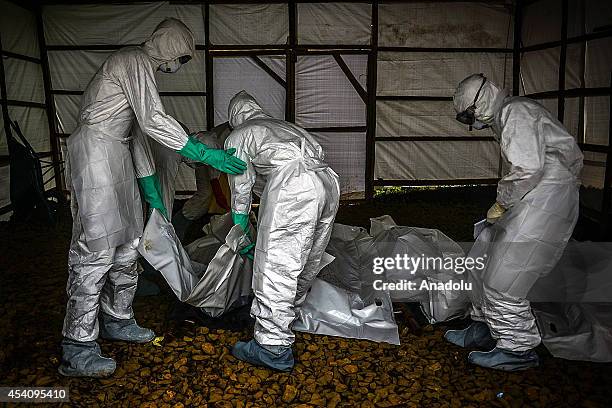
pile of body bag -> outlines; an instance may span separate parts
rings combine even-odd
[[[370,230],[335,223],[318,278],[314,281],[302,305],[296,310],[298,318],[292,328],[297,331],[399,344],[398,328],[394,319],[393,302],[417,302],[430,324],[466,317],[469,313],[472,297],[481,295],[482,276],[472,270],[460,275],[455,269],[441,267],[404,269],[386,268],[380,273],[374,273],[374,258],[391,258],[405,254],[409,257],[455,259],[479,255],[463,248],[439,230],[399,226],[388,215],[372,219]],[[573,241],[569,245],[557,267],[549,275],[538,280],[528,295],[544,344],[554,356],[569,359],[595,361],[612,361],[612,247],[609,243],[577,243]],[[180,300],[197,307],[210,316],[217,317],[232,309],[249,303],[251,299],[252,261],[238,253],[251,242],[238,226],[234,226],[229,214],[213,217],[204,230],[204,236],[183,248],[170,223],[155,210],[149,220],[138,250],[152,266],[159,270]],[[413,282],[413,290],[376,290],[376,280],[389,283]],[[469,290],[444,289],[444,283],[470,282],[473,286]],[[474,237],[488,233],[487,223],[481,222],[475,225]],[[432,290],[421,287],[424,282],[439,288]],[[253,227],[250,236],[257,236]]]
[[[199,308],[210,317],[217,317],[228,311],[246,304],[251,300],[252,261],[248,258],[242,256],[238,253],[252,242],[239,225],[234,225],[229,214],[217,217],[207,227],[208,234],[184,248],[180,242],[171,223],[158,211],[154,209],[147,223],[138,248],[139,252],[154,268],[160,272],[179,300]]]

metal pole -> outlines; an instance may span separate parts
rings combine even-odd
[[[206,103],[206,125],[208,130],[211,130],[214,126],[214,88],[213,83],[214,79],[213,70],[213,58],[210,51],[211,46],[210,35],[210,7],[207,2],[204,6],[205,45],[205,74],[206,96],[205,95]]]
[[[55,182],[57,191],[62,193],[66,188],[60,165],[61,157],[61,151],[60,140],[58,137],[55,122],[56,114],[54,100],[53,96],[51,92],[52,88],[47,48],[44,33],[44,27],[42,11],[42,5],[36,11],[38,37],[40,52],[41,65],[43,76],[46,112],[47,116],[50,135],[51,148]]]
[[[376,104],[377,82],[378,39],[378,2],[373,0],[371,12],[371,49],[368,54],[367,69],[367,90],[366,147],[365,184],[365,198],[369,200],[373,199],[374,195],[374,177],[375,159],[376,137]]]
[[[296,32],[297,28],[297,6],[295,2],[288,2],[288,9],[289,31],[288,43],[289,46],[286,51],[286,80],[285,78],[286,86],[285,120],[291,122],[295,122],[296,118],[295,98],[296,82],[296,55],[295,48],[297,45],[297,36]]]

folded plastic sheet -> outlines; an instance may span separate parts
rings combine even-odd
[[[469,305],[469,297],[465,291],[451,290],[429,290],[425,288],[421,289],[421,284],[425,281],[429,287],[433,284],[442,284],[451,281],[457,282],[461,280],[467,281],[467,276],[457,274],[454,269],[444,269],[444,262],[440,268],[420,267],[410,270],[394,268],[390,269],[386,268],[384,272],[384,281],[391,283],[413,282],[415,289],[395,290],[390,291],[391,299],[395,302],[419,302],[423,313],[431,323],[449,320],[458,317],[464,317],[467,313]],[[371,233],[374,237],[374,244],[380,257],[391,258],[407,256],[412,258],[431,259],[459,258],[465,255],[463,250],[460,246],[439,230],[422,228],[397,226],[390,216],[386,215],[371,219]]]
[[[161,273],[179,300],[200,308],[205,313],[212,317],[216,317],[236,307],[244,305],[248,302],[251,290],[252,263],[249,259],[240,255],[238,251],[250,244],[248,237],[243,233],[240,226],[232,226],[224,237],[223,232],[227,227],[227,223],[222,222],[218,224],[218,229],[212,227],[213,236],[217,242],[213,244],[211,239],[207,248],[211,254],[213,246],[219,246],[208,264],[193,261],[183,247],[172,226],[158,211],[154,210],[146,226],[138,249],[141,255],[156,269]],[[216,237],[223,237],[220,241]]]
[[[298,318],[293,326],[294,330],[312,333],[369,340],[399,345],[399,337],[398,328],[394,318],[392,304],[388,292],[375,290],[372,284],[375,278],[371,266],[372,258],[377,255],[373,243],[373,239],[364,229],[340,224],[335,224],[326,252],[334,256],[335,260],[324,268],[314,282],[304,302],[298,310]]]

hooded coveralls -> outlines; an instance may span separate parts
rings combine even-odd
[[[479,285],[472,293],[472,319],[486,322],[499,349],[521,353],[534,348],[542,341],[526,296],[537,279],[549,273],[560,259],[577,221],[579,206],[579,175],[582,168],[583,156],[575,140],[558,120],[540,104],[523,97],[511,97],[487,80],[476,103],[475,118],[491,126],[501,147],[501,154],[509,170],[499,182],[497,189],[497,202],[506,210],[496,223],[486,229],[479,235],[469,256],[476,257],[486,252],[488,259],[483,275],[474,275]],[[473,75],[460,83],[454,98],[455,109],[461,113],[471,105],[482,82],[482,76]]]
[[[329,240],[339,203],[339,187],[338,176],[324,161],[322,148],[308,132],[291,123],[269,117],[251,96],[242,90],[229,103],[229,118],[233,131],[225,142],[225,148],[236,148],[236,156],[247,163],[247,169],[243,175],[229,177],[232,212],[239,214],[248,214],[251,206],[251,190],[261,197],[254,261],[253,279],[252,283],[255,296],[250,313],[256,318],[254,337],[259,345],[289,347],[295,340],[291,328],[296,316],[294,308],[300,305],[321,267],[321,260]]]
[[[151,153],[143,134],[147,135],[170,149],[181,150],[189,139],[177,121],[165,113],[157,88],[154,73],[160,65],[186,55],[193,55],[195,44],[193,35],[183,23],[174,19],[167,19],[160,23],[151,36],[142,46],[123,48],[111,55],[100,68],[87,87],[82,98],[78,126],[67,142],[67,179],[72,195],[73,234],[69,253],[68,304],[62,333],[64,337],[81,342],[94,341],[98,335],[98,311],[101,306],[103,312],[117,319],[129,319],[133,317],[132,304],[137,282],[137,245],[143,230],[142,206],[136,178],[152,174]],[[138,126],[142,132],[135,132],[135,140],[130,135],[131,126]]]

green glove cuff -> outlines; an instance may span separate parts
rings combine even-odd
[[[203,143],[193,137],[189,137],[188,141],[182,149],[177,152],[187,158],[198,162],[202,162],[206,151],[208,147]]]
[[[156,174],[151,175],[137,179],[144,199],[147,202],[151,208],[155,208],[159,210],[164,216],[168,217],[167,211],[165,207],[163,202],[159,180]]]
[[[248,212],[247,214],[236,213],[232,211],[232,219],[234,224],[236,225],[240,225],[245,233],[249,233],[250,232],[249,227],[249,216]]]

